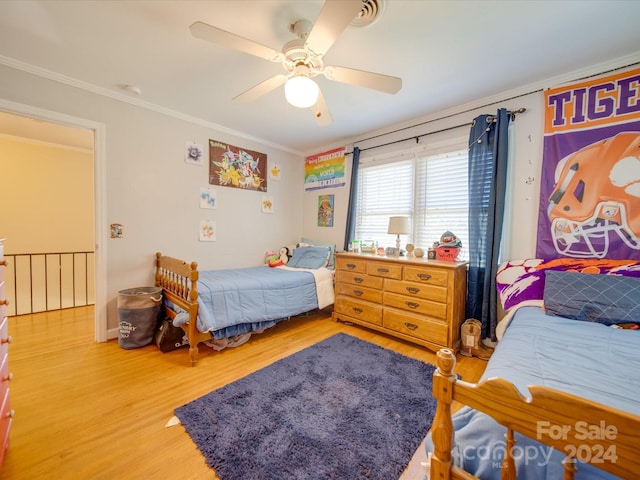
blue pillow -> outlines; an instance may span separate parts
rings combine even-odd
[[[292,257],[288,261],[287,266],[297,268],[317,269],[326,266],[330,252],[330,248],[326,247],[307,246],[305,247],[299,247],[294,250]]]
[[[312,246],[327,247],[331,250],[327,265],[327,268],[334,269],[335,265],[335,255],[336,247],[335,243],[322,242],[314,240],[304,237],[302,237],[300,241],[301,244],[307,244],[305,246]]]
[[[587,274],[571,272],[548,270],[546,274],[544,293],[544,307],[547,314],[585,321],[595,322],[610,325],[622,323],[640,323],[640,278],[601,274]]]

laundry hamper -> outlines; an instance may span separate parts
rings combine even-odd
[[[159,320],[162,303],[162,287],[139,287],[119,291],[117,302],[119,317],[119,346],[125,349],[132,349],[146,346],[152,343]]]

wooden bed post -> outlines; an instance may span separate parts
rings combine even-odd
[[[198,341],[199,333],[197,327],[197,320],[198,308],[190,308],[189,313],[188,335],[189,341],[189,354],[191,366],[195,366],[197,361],[198,353]],[[198,297],[197,283],[199,276],[196,262],[192,262],[190,265],[190,272],[189,301],[192,302],[196,302]]]
[[[431,458],[430,479],[435,480],[450,480],[452,464],[451,457],[451,450],[453,442],[452,403],[454,384],[457,376],[453,373],[456,361],[455,355],[452,350],[444,348],[437,351],[437,369],[433,377],[433,394],[437,401],[436,413],[432,427],[432,438],[434,445],[434,451]]]
[[[197,361],[199,341],[211,338],[209,334],[199,332],[197,328],[198,308],[198,293],[197,283],[199,278],[198,265],[195,261],[189,264],[181,260],[164,256],[159,251],[155,255],[155,280],[156,286],[162,287],[165,299],[173,303],[188,313],[189,319],[186,324],[180,325],[188,336],[189,346],[189,356],[191,366],[195,366]],[[176,312],[165,305],[166,310],[172,320],[176,317]]]
[[[160,261],[161,254],[160,252],[156,252],[155,257],[155,286],[162,286],[161,278]]]

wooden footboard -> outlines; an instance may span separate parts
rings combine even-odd
[[[158,251],[155,256],[155,285],[163,288],[163,296],[170,301],[187,312],[189,316],[188,324],[181,326],[188,336],[189,344],[189,355],[191,367],[196,365],[198,353],[198,343],[211,338],[209,334],[202,333],[197,330],[198,298],[197,282],[199,275],[196,262],[188,263],[182,260],[162,255]],[[171,318],[175,318],[176,313],[167,308],[167,313]]]
[[[564,462],[565,480],[573,479],[576,468],[575,459],[592,465],[622,478],[635,478],[640,470],[640,457],[637,450],[640,445],[640,417],[572,395],[540,386],[529,387],[530,398],[524,398],[511,383],[499,378],[492,378],[478,384],[472,384],[458,380],[453,372],[456,360],[454,353],[448,349],[441,349],[437,355],[437,368],[433,382],[433,393],[438,402],[432,429],[434,451],[431,458],[430,479],[446,480],[451,479],[473,479],[478,478],[452,465],[453,426],[452,421],[452,402],[455,401],[486,413],[507,428],[505,456],[502,465],[502,479],[516,479],[516,469],[512,454],[515,443],[514,432],[518,432],[567,454]]]

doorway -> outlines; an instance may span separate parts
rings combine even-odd
[[[0,100],[0,134],[6,139],[21,138],[41,148],[48,146],[56,146],[66,149],[71,153],[88,152],[88,161],[93,161],[92,175],[81,180],[93,183],[93,224],[90,220],[76,228],[88,229],[89,249],[94,251],[93,259],[92,278],[88,280],[93,286],[94,312],[94,336],[96,341],[107,341],[105,287],[104,274],[106,265],[104,247],[105,232],[101,227],[103,223],[105,206],[103,201],[105,193],[104,178],[104,125],[90,121],[7,101]],[[20,208],[16,203],[12,208]]]

